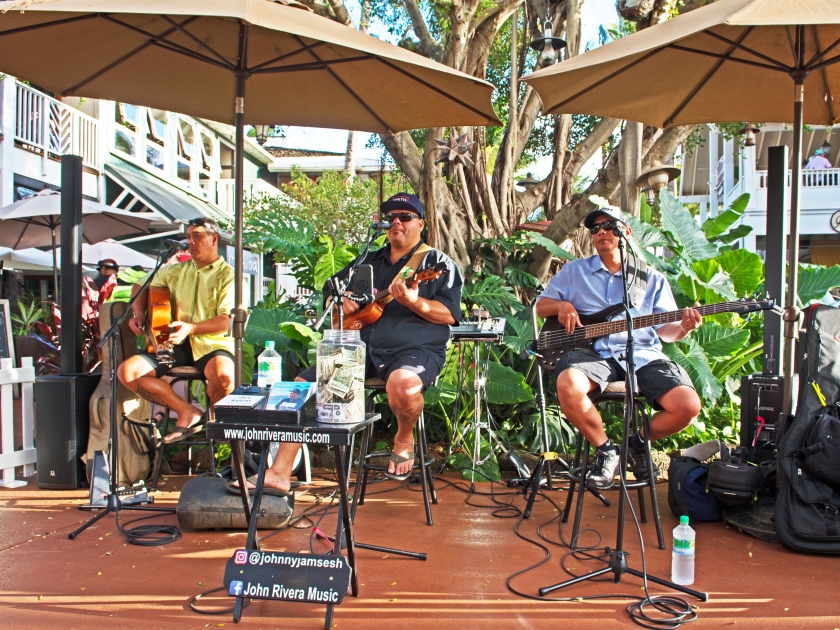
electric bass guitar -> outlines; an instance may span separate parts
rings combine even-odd
[[[342,328],[346,330],[358,330],[379,320],[383,314],[385,306],[392,300],[389,289],[385,289],[377,294],[373,302],[353,314],[344,316]],[[413,288],[419,283],[434,280],[440,277],[448,271],[445,263],[440,263],[416,273],[407,280],[406,284],[409,288]],[[336,308],[332,315],[332,323],[333,329],[339,329],[339,320]]]
[[[576,327],[571,334],[567,333],[564,326],[560,324],[556,316],[546,319],[540,330],[537,342],[537,358],[540,365],[544,370],[553,371],[560,357],[570,350],[591,348],[596,339],[627,330],[627,322],[625,317],[610,321],[617,314],[623,311],[623,305],[616,305],[590,315],[578,315],[584,327]],[[728,312],[734,312],[742,315],[752,312],[775,309],[775,301],[771,299],[761,300],[744,298],[737,301],[718,303],[696,307],[702,316]],[[632,318],[632,326],[634,330],[680,321],[684,310],[678,310]]]
[[[167,288],[150,286],[148,290],[147,303],[147,336],[148,340],[147,349],[148,353],[154,353],[158,362],[164,365],[172,365],[174,358],[173,344],[169,341],[170,326],[172,319],[172,308],[170,292]]]

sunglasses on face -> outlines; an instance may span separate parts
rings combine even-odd
[[[592,235],[596,235],[603,229],[608,232],[614,230],[618,225],[618,221],[606,221],[593,225],[589,230]]]
[[[387,221],[392,222],[399,219],[401,223],[406,223],[411,221],[415,219],[419,219],[420,217],[413,213],[407,212],[402,213],[388,213],[383,216]]]

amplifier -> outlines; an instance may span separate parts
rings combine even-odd
[[[753,374],[742,377],[741,398],[741,420],[740,443],[742,447],[755,450],[755,460],[762,461],[775,458],[777,424],[783,405],[784,380],[782,376],[776,375]]]
[[[502,317],[494,317],[494,318],[471,320],[463,320],[459,326],[451,327],[450,332],[450,337],[452,341],[456,343],[468,341],[489,341],[498,343],[502,341],[506,323],[506,318]]]

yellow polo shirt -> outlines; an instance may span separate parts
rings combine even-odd
[[[152,282],[152,286],[169,288],[170,298],[174,305],[174,316],[176,320],[192,323],[197,323],[209,320],[219,315],[229,315],[234,307],[234,292],[235,270],[220,256],[216,261],[200,269],[192,259],[185,262],[162,267]],[[215,350],[226,350],[234,354],[234,339],[222,333],[210,335],[193,335],[189,337],[192,352],[195,360]]]

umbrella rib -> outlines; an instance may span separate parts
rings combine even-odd
[[[160,34],[155,34],[140,28],[117,19],[107,14],[103,14],[104,18],[112,22],[149,38],[149,44],[156,45],[170,49],[171,52],[180,52],[211,65],[215,65],[230,70],[235,67],[227,62],[223,64],[209,57],[198,52],[165,39],[177,29],[174,27]],[[199,16],[192,16],[181,24],[182,26],[196,19]]]
[[[159,15],[162,19],[166,21],[174,27],[180,32],[189,38],[197,44],[208,51],[223,63],[227,65],[230,69],[234,69],[236,67],[232,63],[221,54],[203,42],[194,35],[166,15]]]
[[[252,67],[248,71],[252,73],[274,63],[299,54],[326,44],[324,41],[319,41],[302,48],[279,56]]]
[[[806,68],[810,69],[813,64],[823,58],[830,52],[840,44],[840,38],[832,44],[823,51],[821,53],[818,48],[817,52],[805,65]],[[815,40],[817,37],[816,25],[814,25],[815,32],[814,30]]]
[[[351,62],[364,61],[372,58],[368,55],[363,56],[325,61],[304,63],[295,65],[285,66],[270,68],[265,68],[258,70],[251,70],[250,74],[264,74],[277,73],[323,69],[329,65],[333,65]]]
[[[690,93],[665,121],[665,128],[673,123],[674,119],[690,102],[727,60],[731,60],[731,56],[737,48],[734,41],[733,43],[725,54],[725,56],[719,59],[706,75],[694,88]],[[751,31],[753,27],[750,27],[743,32],[737,42],[742,41]]]
[[[125,55],[102,68],[75,85],[67,89],[64,93],[67,94],[72,94],[78,89],[84,86],[122,63],[140,52],[149,46],[151,42],[147,41],[135,49],[129,52]],[[165,33],[168,34],[172,32],[173,29]],[[185,23],[193,19],[194,18],[189,18]],[[100,16],[104,18],[108,16]]]
[[[755,56],[766,61],[771,64],[789,73],[792,69],[779,61],[739,43],[744,39],[744,36],[750,33],[754,27],[750,26],[740,38],[736,41],[731,40],[707,29],[700,32],[737,48],[747,53]]]
[[[605,77],[595,83],[590,85],[563,101],[552,107],[543,113],[543,115],[550,115],[558,109],[577,98],[595,89],[604,83],[609,81],[633,67],[633,66],[643,62],[665,49],[663,48],[656,48],[642,57],[637,61],[629,63],[616,71]]]
[[[372,108],[345,83],[335,73],[329,66],[323,65],[326,72],[337,82],[380,124],[387,133],[394,134],[394,131],[374,112]],[[306,51],[319,62],[323,64],[323,62],[314,51],[310,50]],[[294,37],[302,47],[306,44],[296,35]]]
[[[85,14],[87,15],[78,16],[59,20],[21,27],[4,31],[0,31],[0,37],[8,35],[12,35],[16,34],[49,27],[62,25],[79,21],[87,20],[99,17],[99,14]]]
[[[827,67],[835,64],[840,62],[840,55],[828,59],[815,65],[807,69],[811,71],[823,69]]]
[[[730,61],[764,69],[787,73],[789,71],[776,66],[739,58],[734,58],[724,54],[715,53],[683,46],[676,44],[668,44],[668,48],[710,57],[725,61]]]
[[[485,118],[491,125],[495,125],[497,122],[488,117],[485,113],[478,109],[420,78],[415,76],[389,61],[378,56],[373,56],[372,58],[382,63],[443,96],[448,99],[455,102],[469,110]]]
[[[833,126],[836,119],[833,108],[832,97],[827,75],[825,68],[821,68],[820,71],[826,92],[826,100],[830,118],[831,124]],[[818,31],[816,25],[812,25],[812,29],[816,48],[818,53],[820,53],[821,46]]]

